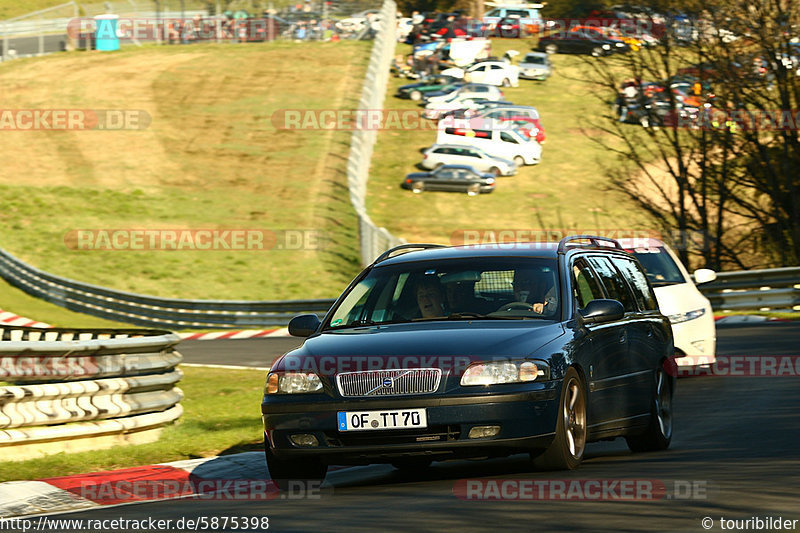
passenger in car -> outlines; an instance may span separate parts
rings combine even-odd
[[[431,276],[426,276],[417,283],[415,290],[417,301],[422,318],[427,318],[440,317],[445,315],[445,306],[442,288],[438,278]]]

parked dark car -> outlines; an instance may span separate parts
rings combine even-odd
[[[500,20],[492,31],[490,35],[505,38],[519,38],[524,36],[524,29],[521,20],[519,16],[509,16]]]
[[[457,83],[464,83],[460,79],[450,76],[442,75],[433,76],[423,79],[416,83],[404,85],[398,88],[396,97],[410,99],[416,101],[421,100],[425,93],[437,91],[450,84]]]
[[[572,31],[568,32],[559,32],[540,38],[537,49],[550,54],[560,53],[589,54],[596,57],[610,55],[615,53],[628,51],[630,47],[622,42],[611,40],[598,31]]]
[[[276,16],[271,16],[262,18],[251,18],[234,21],[232,28],[234,32],[234,37],[241,39],[246,42],[262,42],[274,40],[280,37],[284,32],[290,28],[292,23]]]
[[[472,196],[483,193],[493,193],[496,183],[495,174],[478,172],[473,167],[465,165],[443,165],[429,172],[416,172],[407,175],[401,186],[405,189],[411,190],[415,193],[420,193],[424,191],[435,191],[464,192]]]
[[[637,260],[609,238],[573,236],[556,243],[497,244],[456,247],[405,244],[384,253],[354,279],[321,321],[316,315],[302,315],[290,320],[289,333],[307,338],[302,346],[277,359],[269,372],[262,402],[266,460],[271,476],[282,489],[291,480],[324,478],[328,464],[390,463],[399,468],[423,468],[438,460],[529,454],[540,468],[573,469],[580,465],[587,442],[624,436],[633,451],[664,450],[672,437],[673,341],[669,320],[660,313],[653,290]]]

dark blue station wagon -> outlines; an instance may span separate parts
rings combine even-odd
[[[672,398],[675,382],[669,366],[673,348],[670,323],[659,311],[653,290],[639,262],[615,241],[599,237],[573,236],[556,243],[523,243],[449,247],[434,245],[403,245],[385,253],[353,280],[321,322],[314,314],[295,317],[289,324],[290,334],[307,338],[302,346],[277,359],[268,374],[262,404],[266,460],[271,476],[281,488],[291,480],[323,479],[329,464],[391,463],[398,468],[421,468],[440,460],[529,453],[536,466],[547,469],[575,469],[581,462],[587,442],[624,437],[632,451],[664,450],[669,446],[672,433]]]

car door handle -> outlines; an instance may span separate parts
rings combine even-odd
[[[624,333],[622,333],[619,338],[619,342],[621,343],[625,343],[626,341],[626,334]]]

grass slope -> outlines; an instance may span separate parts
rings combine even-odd
[[[140,131],[4,131],[0,152],[5,168],[0,179],[0,246],[39,268],[78,280],[124,290],[167,297],[253,299],[334,297],[358,270],[356,218],[347,199],[345,171],[349,131],[279,131],[270,121],[275,110],[353,108],[357,103],[371,42],[279,43],[239,45],[153,46],[112,53],[69,53],[1,65],[0,86],[7,108],[139,109],[153,118],[148,128]],[[75,251],[65,245],[65,236],[74,229],[214,229],[317,230],[325,237],[322,249],[246,251]]]

